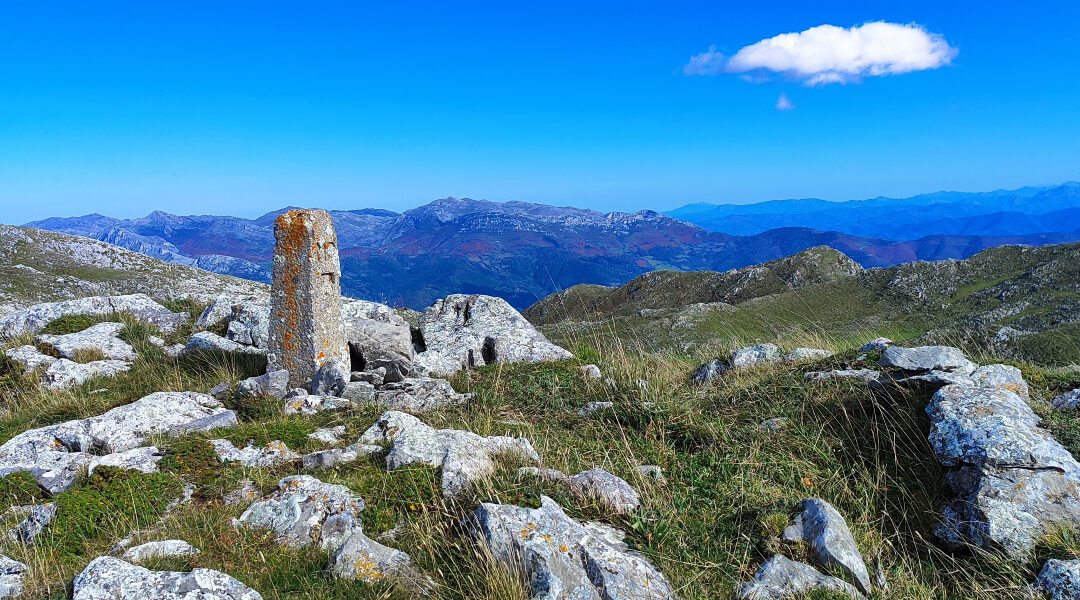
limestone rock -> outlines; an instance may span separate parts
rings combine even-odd
[[[338,242],[331,216],[323,210],[291,210],[277,217],[274,226],[276,242],[273,259],[273,282],[271,288],[271,316],[269,340],[268,370],[287,369],[290,374],[290,387],[305,387],[327,360],[338,360],[343,365],[350,365],[350,358],[345,338],[342,312]]]
[[[39,505],[13,507],[9,510],[21,515],[25,515],[22,521],[8,532],[8,537],[13,540],[28,545],[32,545],[36,539],[53,520],[56,516],[58,509],[54,503],[49,502]]]
[[[761,565],[753,580],[742,585],[735,596],[740,600],[778,600],[784,598],[801,597],[816,590],[828,590],[842,593],[856,599],[863,598],[862,594],[853,586],[837,578],[825,575],[809,565],[791,560],[781,555],[776,555]]]
[[[632,512],[640,506],[640,499],[637,491],[624,480],[600,468],[594,468],[575,475],[569,479],[570,488],[582,496],[595,500],[614,514],[627,514]]]
[[[426,350],[416,356],[416,362],[437,374],[448,375],[463,369],[503,362],[508,363],[564,360],[573,357],[570,352],[550,342],[503,299],[489,296],[456,294],[435,302],[420,315],[420,329]]]
[[[860,351],[864,352],[879,351],[883,351],[894,343],[891,339],[884,337],[878,337],[868,342],[861,347]]]
[[[331,560],[330,573],[336,577],[346,579],[357,579],[370,583],[391,579],[398,581],[416,593],[427,594],[433,586],[432,582],[417,570],[408,554],[381,544],[371,539],[361,532],[357,531],[350,535],[341,547],[337,549]]]
[[[353,405],[353,401],[348,398],[302,394],[295,394],[291,392],[286,396],[284,413],[288,415],[299,414],[312,415],[329,410],[339,410]]]
[[[1030,398],[1029,388],[1021,373],[1020,369],[1012,366],[999,364],[978,367],[970,375],[971,382],[978,387],[1006,389],[1016,394],[1026,401]]]
[[[527,477],[537,478],[543,481],[564,483],[569,480],[569,476],[562,472],[556,469],[531,466],[525,466],[518,469],[516,474],[519,479]]]
[[[769,343],[765,343],[736,349],[732,354],[730,361],[730,367],[734,369],[741,369],[751,367],[770,362],[774,362],[781,359],[781,354],[780,350],[776,345]]]
[[[762,421],[758,426],[759,429],[763,431],[774,432],[784,429],[789,424],[789,419],[785,417],[774,417]]]
[[[25,564],[10,558],[4,555],[0,555],[0,600],[12,598],[16,598],[22,595],[23,589],[23,578],[28,568]]]
[[[58,359],[48,366],[42,376],[42,384],[49,389],[60,390],[78,386],[95,377],[111,378],[130,369],[131,363],[125,361],[111,360],[102,360],[85,363],[80,363],[67,359]]]
[[[237,389],[237,394],[243,397],[265,397],[283,399],[288,392],[289,374],[287,370],[270,371],[262,375],[249,378],[239,382]]]
[[[476,509],[474,520],[474,535],[486,544],[494,558],[513,570],[523,570],[535,599],[580,598],[584,599],[619,598],[674,600],[674,591],[661,572],[642,555],[629,551],[617,529],[590,523],[580,523],[569,517],[556,502],[543,495],[539,509],[484,503]]]
[[[1060,395],[1059,395],[1052,399],[1051,404],[1056,410],[1065,410],[1074,409],[1080,406],[1080,389],[1075,389]]]
[[[973,362],[969,361],[960,349],[944,346],[928,346],[912,348],[904,348],[897,346],[890,346],[883,352],[878,364],[885,368],[914,372],[940,371],[965,375],[969,375],[978,367]]]
[[[364,501],[345,486],[325,483],[313,477],[305,475],[297,475],[281,479],[277,492],[266,499],[252,504],[235,522],[240,525],[256,528],[264,528],[274,531],[279,542],[296,547],[316,545],[323,549],[335,550],[341,546],[354,531],[361,531],[360,513],[364,507]]]
[[[342,436],[344,436],[346,432],[346,427],[342,425],[329,428],[321,428],[307,435],[307,437],[327,444],[336,444],[340,442]]]
[[[1075,600],[1080,597],[1080,560],[1061,560],[1051,559],[1046,561],[1037,578],[1034,587],[1036,591],[1041,592],[1043,596],[1051,600]]]
[[[398,410],[422,413],[442,408],[446,406],[460,405],[472,398],[472,394],[460,394],[454,391],[450,382],[444,379],[439,379],[423,377],[410,377],[398,382],[385,384],[375,392],[375,402],[381,407],[392,410]]]
[[[352,402],[361,404],[374,402],[376,398],[376,394],[375,385],[360,381],[350,381],[343,386],[340,396]]]
[[[610,401],[592,401],[587,403],[581,408],[578,411],[578,415],[582,416],[586,416],[598,411],[610,409],[614,407],[614,402]]]
[[[861,380],[867,382],[875,381],[881,377],[881,372],[870,369],[842,369],[844,370],[820,371],[809,372],[804,376],[811,381],[822,381],[840,378],[849,378]]]
[[[414,354],[411,326],[391,308],[386,305],[360,300],[343,303],[342,308],[345,336],[352,352],[358,353],[364,363],[378,359],[390,359],[399,358],[412,361]]]
[[[871,584],[867,569],[846,522],[842,516],[832,505],[821,499],[811,498],[801,502],[791,523],[784,531],[782,537],[784,541],[806,543],[815,562],[824,567],[829,568],[835,567],[853,579],[858,589],[866,594],[871,593]]]
[[[137,356],[133,347],[118,337],[125,327],[123,323],[115,323],[108,322],[96,324],[80,332],[62,335],[41,335],[37,336],[38,341],[53,346],[63,358],[74,360],[80,351],[100,351],[106,359],[129,361],[134,361]]]
[[[655,465],[642,465],[637,468],[639,472],[643,477],[653,480],[661,485],[666,484],[666,479],[663,473],[662,467]]]
[[[315,395],[334,396],[343,396],[346,384],[351,383],[351,373],[346,363],[336,359],[328,359],[318,368],[310,382],[310,392]]]
[[[598,366],[594,364],[587,364],[581,366],[582,373],[585,378],[593,380],[598,380],[602,378],[602,374]]]
[[[222,439],[213,439],[209,440],[220,460],[225,463],[234,462],[247,467],[255,467],[266,468],[271,467],[298,459],[300,455],[292,451],[280,440],[274,440],[270,442],[263,448],[257,448],[250,444],[244,448],[238,448],[228,440]]]
[[[144,294],[89,297],[63,301],[38,304],[11,313],[0,318],[0,339],[9,339],[24,333],[37,333],[51,322],[64,316],[83,315],[109,315],[115,313],[129,313],[139,321],[153,325],[166,332],[172,332],[187,321],[188,315],[184,313],[173,313]]]
[[[387,469],[391,470],[412,464],[426,464],[441,468],[441,480],[444,496],[454,496],[465,490],[473,481],[488,475],[494,471],[494,456],[502,453],[515,454],[526,460],[539,462],[539,457],[527,439],[502,436],[482,437],[472,432],[448,429],[436,430],[410,415],[396,411],[390,411],[383,414],[360,438],[360,443],[375,445],[393,444],[386,458]]]
[[[223,501],[225,505],[246,504],[258,499],[260,494],[258,488],[253,481],[249,479],[245,479],[241,483],[240,487],[223,495]]]
[[[5,353],[9,358],[23,366],[23,376],[29,376],[39,368],[47,368],[56,362],[56,358],[43,353],[34,346],[30,345],[25,345],[6,350]]]
[[[200,550],[184,540],[167,540],[150,542],[129,548],[122,554],[122,559],[133,564],[140,564],[148,559],[157,558],[166,558],[187,557],[199,554]]]
[[[263,349],[252,346],[246,346],[207,331],[196,333],[190,337],[184,351],[186,353],[197,351],[219,351],[229,353],[264,355],[267,351]]]
[[[137,448],[150,436],[156,434],[175,434],[237,424],[236,414],[221,407],[221,403],[209,395],[186,392],[157,392],[130,404],[114,408],[98,416],[51,425],[26,431],[0,445],[0,476],[27,470],[42,487],[54,494],[67,489],[91,462],[105,455]]]
[[[1039,426],[1040,419],[1018,395],[1003,387],[981,388],[968,385],[952,385],[940,388],[926,408],[931,424],[929,440],[936,457],[946,469],[946,483],[954,498],[943,508],[943,519],[935,533],[949,545],[969,544],[1019,557],[1025,555],[1051,527],[1080,521],[1080,466],[1070,453]]]
[[[719,359],[714,359],[696,368],[692,375],[692,380],[694,384],[700,385],[714,380],[720,377],[730,369],[729,365]]]
[[[382,446],[363,444],[353,444],[345,448],[334,448],[307,454],[302,457],[302,465],[305,470],[311,470],[321,468],[332,468],[342,464],[358,460],[360,457],[378,453],[383,450]]]
[[[226,338],[238,343],[264,349],[268,348],[270,323],[270,310],[269,306],[262,304],[241,303],[233,305],[226,332]]]
[[[103,556],[95,559],[75,578],[73,585],[74,591],[73,600],[143,600],[151,598],[155,600],[262,600],[262,596],[239,581],[221,572],[203,568],[194,569],[190,572],[152,571],[110,556]]]
[[[151,473],[158,472],[158,463],[164,456],[156,446],[147,446],[110,454],[92,459],[87,466],[87,471],[89,475],[99,466],[104,466],[125,469],[135,470],[145,473]]]
[[[827,350],[801,347],[797,347],[785,354],[784,359],[792,362],[811,361],[821,360],[833,356],[833,352]]]

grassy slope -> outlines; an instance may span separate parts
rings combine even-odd
[[[364,528],[373,537],[397,525],[402,533],[390,545],[402,548],[439,583],[438,598],[527,599],[521,578],[492,564],[464,533],[461,523],[480,500],[537,506],[540,493],[551,495],[574,517],[611,522],[628,532],[631,544],[653,559],[686,599],[723,598],[779,546],[778,536],[794,503],[806,496],[825,497],[844,513],[872,569],[880,564],[891,586],[888,598],[1000,598],[1018,594],[1046,556],[1076,556],[1080,543],[1067,534],[1049,540],[1029,562],[1010,566],[992,558],[949,554],[935,548],[930,530],[939,498],[940,472],[926,442],[925,398],[912,396],[885,403],[854,383],[807,384],[799,371],[852,361],[854,350],[821,364],[749,372],[704,389],[690,388],[685,380],[694,363],[676,355],[630,350],[613,338],[582,338],[574,350],[581,359],[598,363],[614,385],[584,380],[575,363],[489,367],[456,377],[455,388],[478,393],[474,403],[423,417],[432,426],[463,428],[482,434],[527,435],[549,466],[572,473],[598,465],[628,480],[643,493],[643,509],[633,516],[612,518],[585,499],[571,496],[557,486],[515,479],[516,464],[505,462],[493,477],[453,503],[441,498],[436,471],[421,466],[387,473],[380,457],[312,474],[324,480],[347,485],[365,499]],[[244,507],[222,505],[220,495],[248,476],[269,493],[280,477],[299,472],[297,464],[266,470],[221,466],[205,444],[206,433],[154,441],[171,452],[158,476],[107,471],[54,498],[66,518],[33,549],[7,542],[4,552],[31,565],[29,598],[64,598],[72,578],[90,560],[132,531],[153,528],[184,480],[200,486],[194,501],[168,515],[157,530],[135,536],[138,542],[179,536],[204,550],[192,559],[160,561],[153,567],[185,569],[200,566],[224,570],[260,591],[265,598],[405,598],[409,595],[386,584],[334,581],[323,573],[328,556],[314,549],[294,550],[281,547],[265,532],[235,529],[230,522]],[[144,343],[151,329],[131,324],[126,335],[144,354],[131,373],[61,393],[45,393],[10,372],[0,387],[8,413],[0,419],[4,439],[29,427],[94,414],[160,389],[205,390],[221,380],[257,372],[262,365],[211,354],[174,362]],[[280,439],[299,452],[319,448],[306,435],[320,426],[347,425],[347,444],[375,420],[378,411],[371,407],[307,417],[282,415],[280,402],[229,400],[243,421],[238,427],[212,434],[239,442]],[[1028,367],[1027,376],[1043,397],[1080,383],[1078,374]],[[1055,434],[1074,451],[1080,450],[1080,418],[1053,413],[1038,405]],[[23,480],[8,477],[0,488],[0,509],[32,500],[36,491]],[[635,469],[638,464],[659,464],[666,470],[666,486],[641,478]],[[576,409],[595,399],[615,401],[615,410],[581,418]],[[759,430],[762,419],[786,416],[789,426],[777,433]]]

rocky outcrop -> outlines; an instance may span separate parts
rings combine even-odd
[[[784,355],[784,360],[795,362],[813,361],[820,360],[833,356],[833,352],[827,350],[821,349],[801,347],[796,347]]]
[[[730,365],[719,359],[713,359],[701,365],[695,369],[691,376],[692,380],[694,384],[701,385],[717,379],[730,370]]]
[[[185,313],[173,313],[144,294],[133,294],[117,296],[96,296],[63,301],[38,304],[10,313],[0,319],[0,339],[9,339],[24,333],[37,333],[51,322],[64,316],[83,315],[93,315],[102,316],[117,313],[128,313],[138,320],[153,325],[166,332],[171,332],[186,322],[189,316]]]
[[[868,595],[871,591],[870,579],[866,566],[845,520],[839,512],[830,504],[821,499],[811,498],[801,502],[793,519],[781,536],[784,541],[806,543],[814,562],[823,567],[837,569],[853,580],[857,588]]]
[[[251,377],[240,382],[237,387],[237,394],[244,397],[265,397],[283,399],[288,392],[289,375],[287,370],[282,370],[271,371],[259,376]]]
[[[384,384],[375,393],[375,402],[381,407],[388,409],[422,413],[450,406],[463,404],[474,396],[470,394],[456,393],[448,380],[423,377],[410,377],[398,382]]]
[[[625,598],[667,600],[676,598],[673,588],[659,570],[644,557],[629,550],[620,532],[608,526],[592,523],[580,523],[569,517],[555,501],[542,495],[540,508],[533,509],[511,505],[483,503],[475,510],[474,533],[490,550],[492,556],[513,571],[524,570],[534,598],[552,599],[565,598]]]
[[[226,339],[245,345],[253,346],[262,349],[269,348],[270,310],[269,306],[262,304],[240,303],[233,306],[226,331]]]
[[[8,532],[8,537],[14,541],[28,545],[33,545],[36,539],[55,519],[58,509],[55,503],[48,502],[40,505],[20,506],[8,508],[8,512],[23,518],[20,522]]]
[[[0,476],[23,471],[29,472],[41,486],[53,494],[70,487],[90,463],[107,455],[137,448],[152,434],[176,434],[237,424],[236,414],[223,408],[220,402],[208,395],[189,392],[157,392],[127,405],[118,407],[97,416],[34,429],[21,433],[0,446]]]
[[[96,351],[101,353],[106,359],[128,361],[134,361],[137,356],[134,349],[131,345],[119,338],[120,333],[124,330],[125,325],[121,323],[106,322],[97,324],[79,332],[62,335],[41,335],[37,336],[38,341],[50,345],[64,358],[75,360],[79,352]]]
[[[921,372],[940,371],[968,375],[977,368],[977,365],[966,358],[962,351],[956,348],[944,346],[928,346],[912,348],[905,348],[897,346],[889,346],[882,354],[878,364],[884,368],[910,372]]]
[[[311,393],[315,395],[338,396],[343,396],[347,384],[351,382],[351,373],[347,365],[339,359],[329,359],[318,368],[311,380],[309,388]]]
[[[449,375],[462,369],[497,363],[536,362],[563,360],[573,357],[570,352],[550,342],[503,299],[489,296],[456,294],[435,302],[423,312],[420,318],[420,330],[426,350],[416,355],[416,362],[436,374]]]
[[[325,483],[313,477],[305,475],[295,475],[280,480],[278,490],[269,497],[253,504],[235,521],[238,525],[272,530],[276,534],[277,542],[296,547],[316,545],[323,549],[337,549],[352,532],[361,530],[360,513],[365,506],[364,501],[345,486]]]
[[[870,369],[840,369],[842,370],[820,371],[809,372],[805,374],[806,379],[814,381],[824,381],[832,379],[855,379],[867,382],[875,381],[881,377],[881,372]]]
[[[1039,425],[1040,419],[1023,400],[1007,386],[985,387],[964,384],[944,386],[934,395],[926,410],[931,422],[929,441],[937,458],[946,469],[946,483],[953,499],[942,509],[942,521],[935,531],[939,538],[951,545],[969,544],[1017,557],[1025,555],[1039,538],[1055,526],[1072,524],[1080,520],[1080,466],[1070,453]]]
[[[392,579],[413,593],[425,595],[432,589],[433,583],[415,567],[409,555],[404,552],[386,546],[371,539],[361,532],[357,531],[348,537],[332,556],[329,572],[335,577],[345,579],[356,579],[369,583]]]
[[[733,351],[730,359],[729,364],[732,369],[741,369],[751,367],[770,362],[775,362],[781,360],[782,356],[780,349],[776,345],[769,343],[764,343],[740,348]]]
[[[1051,405],[1058,410],[1069,410],[1077,408],[1080,404],[1080,389],[1075,389],[1068,392],[1058,395],[1051,400]]]
[[[605,508],[615,514],[627,514],[636,510],[640,505],[640,500],[638,492],[624,480],[602,469],[594,468],[570,477],[568,482],[572,490],[585,497],[596,501]]]
[[[860,351],[865,352],[878,351],[882,351],[886,349],[894,343],[891,339],[884,337],[878,337],[871,340],[865,344],[860,348]]]
[[[188,572],[152,571],[110,556],[103,556],[92,560],[75,579],[73,585],[73,600],[143,600],[151,598],[158,600],[262,600],[262,596],[231,576],[210,569],[198,568]]]
[[[855,587],[837,578],[825,575],[809,565],[791,560],[781,555],[775,555],[760,566],[752,581],[742,584],[735,597],[741,600],[777,600],[787,598],[801,597],[814,591],[823,590],[838,592],[857,599],[864,597]]]
[[[136,470],[145,473],[158,472],[158,463],[163,457],[162,452],[155,446],[135,448],[121,452],[117,452],[94,458],[87,464],[87,473],[91,475],[97,467],[102,466],[124,469]]]
[[[425,464],[441,468],[441,482],[444,495],[455,496],[463,491],[476,480],[491,474],[495,469],[494,456],[501,454],[514,454],[523,459],[538,462],[540,458],[527,439],[502,436],[483,437],[471,432],[451,429],[435,429],[425,424],[415,417],[398,411],[390,411],[383,414],[360,438],[360,443],[374,445],[392,445],[386,460],[387,469],[391,470],[413,464]]]

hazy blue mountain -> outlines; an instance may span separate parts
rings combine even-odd
[[[1062,232],[1077,229],[1077,211],[1080,207],[1080,184],[1071,182],[1051,187],[1030,187],[981,193],[941,192],[904,198],[880,198],[843,202],[832,202],[816,199],[781,200],[741,205],[690,204],[666,213],[671,216],[700,225],[711,231],[740,235],[751,235],[781,227],[807,227],[865,237],[875,237],[898,240],[913,240],[929,235],[1021,235],[1051,231]],[[996,213],[1004,213],[997,217],[985,218]]]
[[[1018,220],[1008,215],[988,216],[978,230],[989,230],[994,235],[933,235],[914,240],[855,235],[806,227],[780,227],[744,236],[710,231],[694,224],[652,211],[603,213],[591,210],[515,202],[498,203],[471,199],[444,198],[400,214],[378,209],[331,211],[339,238],[344,293],[351,296],[418,308],[455,292],[497,294],[521,309],[551,293],[581,283],[617,285],[654,269],[723,271],[785,257],[815,246],[829,246],[846,254],[866,267],[887,266],[918,259],[964,258],[988,247],[1013,243],[1046,244],[1080,240],[1080,224],[1061,232],[1011,235]],[[122,220],[96,215],[40,220],[28,226],[100,239],[165,260],[258,281],[269,281],[274,240],[273,222],[283,209],[252,219],[224,216],[180,216],[156,211],[142,218]],[[1073,223],[1077,215],[1067,212],[1024,223]],[[816,210],[836,204],[817,200],[800,200],[792,205]],[[946,223],[930,230],[963,231],[964,223]],[[878,208],[871,212],[899,215],[907,206],[892,212]],[[928,196],[911,202],[931,202]],[[877,199],[866,202],[881,204],[889,201]],[[783,204],[770,203],[767,211]]]

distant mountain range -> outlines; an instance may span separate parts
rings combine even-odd
[[[832,202],[816,199],[779,200],[745,205],[719,204],[690,204],[666,213],[670,216],[699,225],[711,231],[740,235],[752,235],[776,228],[798,226],[858,236],[908,241],[932,235],[1009,236],[1048,232],[1073,231],[1080,228],[1080,183],[1069,182],[1058,186],[1025,188],[980,193],[940,192],[904,198],[880,198],[843,202]]]
[[[340,241],[344,294],[419,309],[450,293],[482,293],[500,296],[522,309],[551,293],[581,283],[618,285],[654,269],[723,271],[777,259],[816,246],[829,246],[846,254],[865,267],[888,266],[908,261],[964,258],[986,248],[1006,244],[1047,244],[1080,241],[1080,224],[1072,211],[1080,211],[1080,184],[1067,184],[1053,188],[1033,188],[985,194],[943,193],[898,200],[879,199],[839,204],[816,200],[789,200],[750,205],[690,205],[666,215],[651,211],[602,213],[590,210],[524,203],[445,198],[403,213],[374,209],[331,211]],[[157,211],[139,219],[117,219],[100,215],[46,219],[27,226],[97,239],[167,261],[258,281],[269,282],[269,266],[274,245],[273,221],[285,208],[252,220],[229,216],[179,216]],[[690,222],[735,222],[738,217],[748,229],[738,233],[716,231]],[[876,235],[849,233],[857,224]],[[967,219],[966,224],[934,225],[956,219]],[[1029,218],[996,215],[1005,212],[1019,212]],[[778,224],[764,229],[755,224],[771,220]],[[914,231],[934,234],[912,238]]]

